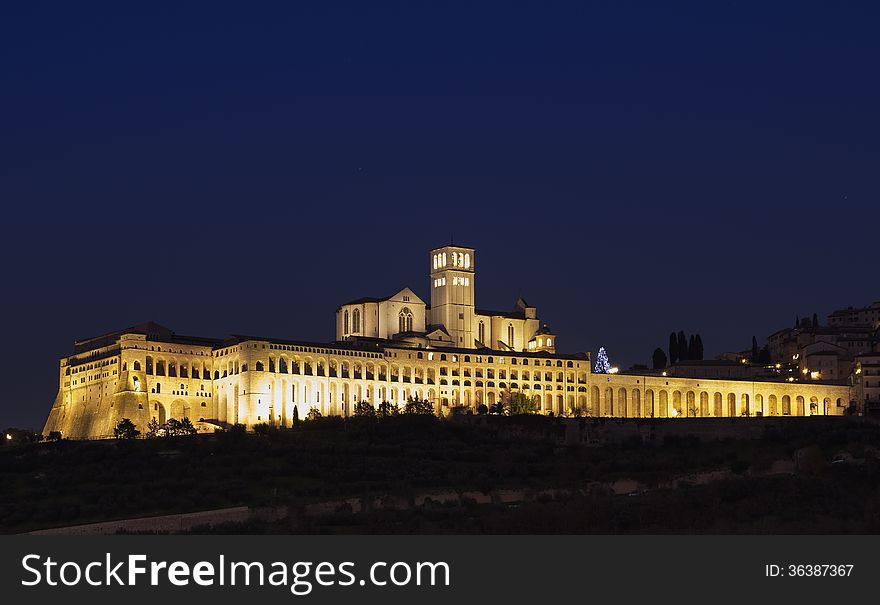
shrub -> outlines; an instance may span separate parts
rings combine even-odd
[[[135,439],[141,433],[136,428],[133,422],[127,418],[123,418],[118,422],[114,428],[114,437],[117,439]]]

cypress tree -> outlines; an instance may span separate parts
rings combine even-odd
[[[812,323],[813,327],[818,327],[819,325],[817,314],[814,313],[812,317]]]
[[[690,334],[688,342],[688,358],[691,360],[696,360],[695,338],[693,334]]]
[[[700,360],[704,360],[704,349],[702,340],[699,332],[695,337],[694,344],[695,342],[695,350],[696,354],[695,359]]]
[[[758,360],[759,350],[757,340],[755,336],[753,336],[752,341],[752,352],[751,361],[755,364]]]
[[[653,364],[653,369],[664,369],[667,364],[667,357],[662,348],[659,347],[654,350],[652,358]]]
[[[669,338],[669,364],[675,364],[679,360],[678,341],[675,332],[671,332]]]
[[[683,331],[679,331],[677,339],[678,339],[678,347],[679,359],[683,361],[688,359],[688,345],[686,336]]]

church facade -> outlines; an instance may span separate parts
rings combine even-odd
[[[119,419],[130,418],[142,432],[149,421],[188,418],[203,432],[234,424],[287,426],[314,408],[324,415],[351,415],[357,402],[366,401],[377,407],[383,400],[400,404],[411,398],[430,401],[439,415],[457,409],[491,406],[515,391],[529,395],[544,414],[639,418],[780,415],[780,416],[841,415],[851,401],[850,387],[841,385],[670,377],[654,374],[593,374],[588,353],[557,354],[556,335],[537,318],[537,310],[520,297],[510,312],[477,309],[475,305],[476,256],[473,248],[452,245],[432,250],[429,256],[431,299],[429,305],[407,287],[385,298],[362,298],[340,305],[336,311],[336,341],[321,343],[239,335],[218,339],[179,335],[159,324],[149,323],[74,342],[74,353],[59,360],[59,387],[43,431],[75,439],[109,437]]]

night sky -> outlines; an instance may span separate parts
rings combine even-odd
[[[743,348],[806,315],[880,300],[877,266],[880,187],[880,42],[877,3],[660,2],[546,3],[357,2],[199,4],[3,2],[0,6],[0,197],[3,209],[2,266],[4,330],[0,424],[41,428],[56,393],[58,358],[73,351],[71,341],[153,319],[183,334],[214,336],[236,333],[322,341],[331,339],[335,306],[354,297],[388,295],[407,285],[429,301],[428,250],[450,241],[477,247],[477,307],[508,310],[522,294],[559,335],[560,351],[577,352],[605,346],[617,366],[645,363],[673,329],[701,333],[707,356]]]

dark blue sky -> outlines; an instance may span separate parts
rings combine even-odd
[[[804,315],[880,299],[877,275],[880,174],[880,42],[877,3],[741,2],[465,3],[435,2],[365,3],[122,3],[94,4],[25,2],[0,4],[0,201],[3,211],[2,263],[4,330],[0,424],[40,428],[57,389],[57,358],[72,349],[72,340],[152,319],[183,333],[217,336],[232,332],[326,341],[338,303],[364,295],[385,295],[406,284],[428,297],[427,249],[454,239],[478,247],[477,298],[480,307],[508,308],[521,293],[558,332],[563,351],[607,349],[615,364],[647,363],[672,329],[701,333],[708,355],[749,347],[752,334],[762,337]]]

